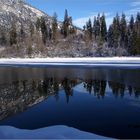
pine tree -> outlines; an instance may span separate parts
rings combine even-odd
[[[69,33],[71,34],[75,34],[76,32],[76,28],[77,27],[73,26],[72,20],[72,17],[69,17]]]
[[[86,30],[86,26],[84,24],[83,29],[84,32]]]
[[[139,22],[140,22],[140,12],[138,12],[136,17],[136,21]]]
[[[24,27],[22,23],[21,22],[20,31],[19,37],[21,42],[23,42],[25,38],[25,36]]]
[[[54,37],[52,37],[54,41],[56,40],[57,36],[58,25],[57,20],[57,15],[58,14],[54,13],[52,24],[52,36]]]
[[[107,41],[107,28],[106,24],[105,15],[103,14],[101,18],[101,37],[103,41]]]
[[[140,13],[138,12],[136,17],[135,28],[137,29],[135,29],[139,37],[140,35]]]
[[[118,34],[117,21],[115,16],[113,20],[113,26],[112,24],[113,28],[112,30],[113,32],[113,47],[116,48],[118,47],[118,43],[119,39],[118,41],[119,37]]]
[[[34,33],[34,26],[32,22],[31,21],[29,29],[30,31],[30,36],[32,37]]]
[[[100,31],[101,27],[100,20],[100,15],[99,13],[97,19],[96,23],[96,27],[94,28],[96,28],[97,36],[100,36]]]
[[[136,46],[137,54],[140,54],[140,12],[137,13],[136,22],[136,27],[137,35],[136,42]]]
[[[107,38],[108,42],[108,46],[110,47],[114,47],[114,32],[113,25],[110,25],[108,31],[107,37],[108,39]]]
[[[69,32],[69,27],[70,23],[69,22],[69,18],[67,9],[66,8],[65,13],[63,24],[63,34],[65,38],[68,36]]]
[[[113,35],[112,39],[113,37],[113,41],[112,42],[114,43],[112,44],[114,48],[118,48],[116,47],[120,46],[120,19],[118,14],[117,13],[113,20],[112,29]]]
[[[132,52],[131,50],[132,55],[136,55],[140,54],[140,13],[137,13],[136,19],[134,25],[134,29],[132,31],[132,44],[131,48]]]
[[[134,28],[135,25],[134,24],[134,18],[132,14],[130,20],[127,30],[127,36],[128,40],[127,49],[129,54],[132,54],[133,41],[132,43],[133,40],[133,36]]]
[[[0,44],[2,45],[6,45],[7,44],[7,40],[5,31],[3,30],[1,30],[0,33]]]
[[[11,27],[10,34],[10,45],[18,44],[17,43],[17,35],[16,26],[13,22]]]
[[[93,33],[96,41],[97,34],[97,30],[96,26],[97,22],[96,16],[94,17],[93,28]]]
[[[129,25],[132,32],[134,28],[134,18],[132,14],[131,16],[130,22]]]
[[[36,25],[36,30],[39,31],[41,24],[40,18],[37,18]]]
[[[131,54],[134,55],[140,54],[140,36],[139,38],[136,31],[133,31],[132,37],[132,41],[131,45],[132,43],[131,50]]]
[[[85,26],[87,30],[89,33],[89,38],[92,39],[93,34],[96,41],[97,36],[98,37],[100,37],[101,29],[101,24],[100,15],[99,13],[97,17],[98,18],[94,17],[93,26],[92,25],[91,19],[89,19],[89,20],[86,24],[86,26]]]
[[[120,34],[120,29],[121,23],[120,22],[120,18],[118,14],[116,14],[116,18],[115,16],[113,23],[114,29],[114,36],[116,40],[118,40],[119,43],[119,39],[121,32]]]
[[[93,32],[91,19],[90,18],[86,25],[86,27],[90,41],[92,38],[92,36]]]
[[[49,40],[52,40],[53,34],[53,32],[51,28],[50,29],[50,25],[48,28],[48,32]]]
[[[124,46],[125,39],[126,35],[127,27],[126,19],[125,16],[126,18],[125,14],[122,14],[120,25],[121,39],[121,46]]]
[[[41,17],[40,22],[41,30],[42,36],[42,40],[45,45],[46,43],[46,41],[48,37],[48,33],[46,23],[44,17]]]

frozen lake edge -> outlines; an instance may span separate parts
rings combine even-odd
[[[66,66],[83,67],[118,67],[127,68],[125,67],[134,68],[140,68],[140,57],[104,57],[106,58],[100,57],[95,57],[91,58],[87,57],[89,58],[10,58],[0,59],[0,66],[29,66],[27,67],[34,66],[45,66],[43,67],[52,66]]]
[[[81,131],[77,129],[70,127],[62,125],[58,125],[60,126],[52,126],[44,128],[42,128],[34,130],[25,130],[16,128],[9,126],[0,126],[0,139],[47,139],[45,138],[50,139],[113,139],[111,138],[110,138],[102,136],[87,132]]]

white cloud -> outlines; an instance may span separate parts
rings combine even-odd
[[[79,18],[74,20],[73,23],[74,25],[78,27],[83,28],[83,27],[89,19],[89,18],[93,21],[95,16],[99,15],[97,14],[99,13],[91,13],[90,16]],[[113,17],[111,13],[105,13],[107,26],[108,28],[109,26],[112,22],[113,21]]]
[[[89,19],[90,17],[91,20],[95,19],[93,18],[99,14],[97,13],[91,13],[90,16],[79,18],[74,20],[73,23],[74,25],[79,27],[82,28],[86,23]]]
[[[86,16],[88,17],[79,18],[73,21],[73,23],[74,25],[79,27],[82,28],[86,23],[89,19],[90,17],[90,19],[94,19],[94,16]]]

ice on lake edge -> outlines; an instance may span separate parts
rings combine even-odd
[[[94,134],[87,132],[81,131],[77,129],[71,127],[60,125],[56,126],[52,126],[44,128],[33,130],[28,130],[20,129],[9,126],[0,126],[0,139],[47,139],[45,138],[50,139],[112,139],[106,137]]]
[[[0,61],[0,66],[77,66],[94,67],[121,67],[128,68],[126,67],[135,68],[140,68],[140,57],[104,57],[98,57],[74,58],[51,58],[47,57],[49,58],[1,58]]]

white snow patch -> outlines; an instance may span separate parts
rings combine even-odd
[[[61,126],[53,126],[39,129],[33,130],[27,130],[19,129],[9,126],[0,126],[0,139],[47,139],[45,138],[50,139],[111,139],[113,138],[109,138],[94,134],[87,132],[81,131],[77,129],[71,127],[65,126],[59,125]]]
[[[40,11],[39,10],[34,8],[30,6],[25,4],[24,6],[29,9],[33,12],[36,13],[37,16],[40,17],[44,16],[44,13]]]
[[[40,65],[45,66],[50,65],[54,66],[56,65],[65,66],[63,65],[70,66],[100,66],[117,67],[140,67],[140,57],[116,57],[108,58],[100,57],[94,58],[94,57],[92,58],[30,58],[18,58],[4,59],[0,59],[0,65],[29,65]]]

